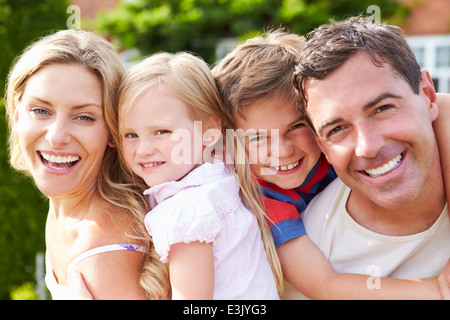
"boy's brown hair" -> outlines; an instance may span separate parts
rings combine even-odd
[[[277,96],[284,101],[289,101],[297,105],[296,94],[293,84],[293,75],[295,67],[298,63],[299,54],[305,43],[305,38],[288,32],[283,29],[276,29],[267,32],[261,36],[250,39],[240,45],[230,53],[212,70],[225,106],[228,111],[245,119],[244,112],[244,107],[261,100]]]

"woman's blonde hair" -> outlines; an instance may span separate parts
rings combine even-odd
[[[6,94],[6,109],[10,133],[9,142],[10,160],[12,167],[29,175],[29,170],[24,159],[14,127],[14,114],[18,104],[22,99],[28,79],[44,67],[53,64],[75,64],[83,67],[97,75],[102,84],[103,94],[103,108],[107,125],[111,129],[111,123],[104,112],[116,104],[117,89],[124,71],[117,51],[108,41],[96,33],[80,30],[62,30],[43,38],[26,48],[23,54],[14,63],[8,78]],[[97,189],[102,198],[108,202],[122,209],[124,213],[130,215],[130,226],[136,236],[148,248],[141,277],[141,285],[149,298],[161,299],[169,297],[170,288],[167,269],[159,260],[144,225],[143,220],[147,210],[146,202],[141,193],[139,188],[135,186],[121,167],[116,148],[107,146],[97,180]]]
[[[226,130],[234,128],[231,113],[227,112],[222,103],[214,78],[208,65],[200,58],[184,51],[176,54],[160,53],[147,58],[136,65],[126,73],[119,89],[118,103],[117,107],[121,108],[120,112],[126,112],[139,97],[150,90],[155,90],[172,95],[190,107],[190,113],[195,120],[205,120],[211,117],[221,120],[222,136],[235,143],[227,143],[226,155],[232,157],[229,167],[240,183],[240,193],[244,203],[248,206],[257,218],[268,259],[270,263],[280,292],[283,286],[283,279],[280,264],[260,197],[260,191],[250,173],[250,168],[244,147],[233,130]],[[119,153],[124,163],[121,144],[122,140],[118,121],[111,132],[119,147]],[[115,113],[116,119],[118,119],[118,111],[116,108]],[[140,180],[143,184],[142,178],[136,177],[136,181]]]

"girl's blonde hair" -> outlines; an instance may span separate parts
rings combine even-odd
[[[102,37],[92,32],[77,30],[62,30],[46,37],[29,46],[13,65],[8,78],[6,97],[6,107],[8,123],[10,132],[9,141],[10,160],[12,167],[27,174],[30,174],[20,147],[18,137],[14,127],[14,113],[23,96],[29,78],[46,66],[53,64],[73,64],[81,66],[98,76],[102,84],[103,94],[103,108],[107,125],[111,129],[111,123],[106,116],[106,111],[115,105],[117,90],[124,70],[116,49]],[[161,299],[169,297],[170,288],[167,269],[159,260],[144,226],[143,219],[147,211],[146,202],[140,191],[129,178],[121,167],[116,148],[107,146],[97,180],[97,189],[102,198],[108,202],[120,208],[126,214],[130,215],[130,226],[136,236],[148,248],[141,277],[141,285],[149,298]]]
[[[280,292],[283,287],[283,280],[281,268],[260,196],[260,190],[252,178],[249,163],[243,145],[233,130],[226,130],[234,127],[231,115],[224,107],[213,76],[209,67],[202,59],[186,52],[181,52],[176,54],[162,53],[156,54],[140,62],[126,73],[119,89],[118,105],[125,114],[138,98],[150,90],[155,90],[172,95],[190,107],[190,112],[194,119],[202,121],[212,117],[221,120],[222,128],[222,136],[235,143],[227,143],[226,155],[232,157],[232,164],[228,166],[240,183],[240,193],[244,203],[248,206],[257,218],[268,259],[270,263]],[[119,153],[124,163],[121,144],[122,139],[118,122],[113,127],[112,134],[119,147]],[[118,112],[116,108],[114,118],[118,121]],[[136,181],[144,182],[141,178],[135,177]]]

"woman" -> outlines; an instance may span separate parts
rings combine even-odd
[[[8,79],[6,105],[10,131],[10,153],[11,163],[14,168],[31,175],[40,191],[49,198],[49,209],[46,226],[47,266],[46,282],[54,299],[73,297],[70,288],[72,271],[80,273],[94,299],[163,299],[171,297],[166,267],[160,261],[146,232],[142,221],[147,210],[145,200],[141,194],[140,189],[121,167],[116,150],[108,129],[109,120],[104,117],[104,109],[115,102],[115,95],[123,70],[117,52],[111,44],[101,37],[91,32],[71,30],[64,30],[42,39],[28,48],[14,65]]]

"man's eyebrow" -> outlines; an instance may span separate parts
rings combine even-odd
[[[401,99],[402,97],[392,93],[387,92],[380,94],[378,97],[367,103],[363,106],[363,110],[365,111],[371,108],[376,105],[381,101],[387,98],[390,98]]]
[[[322,125],[321,126],[318,131],[318,136],[322,136],[324,130],[327,126],[331,126],[337,123],[344,121],[344,119],[340,117],[338,118],[333,119],[329,121],[328,121]]]
[[[386,92],[381,94],[377,97],[364,105],[362,109],[364,111],[368,110],[379,103],[381,101],[387,98],[390,98],[401,99],[402,97],[398,95],[388,92]],[[328,126],[329,126],[333,125],[342,121],[344,121],[344,119],[339,117],[326,122],[319,128],[318,132],[319,136],[321,136],[323,132],[324,129]]]

